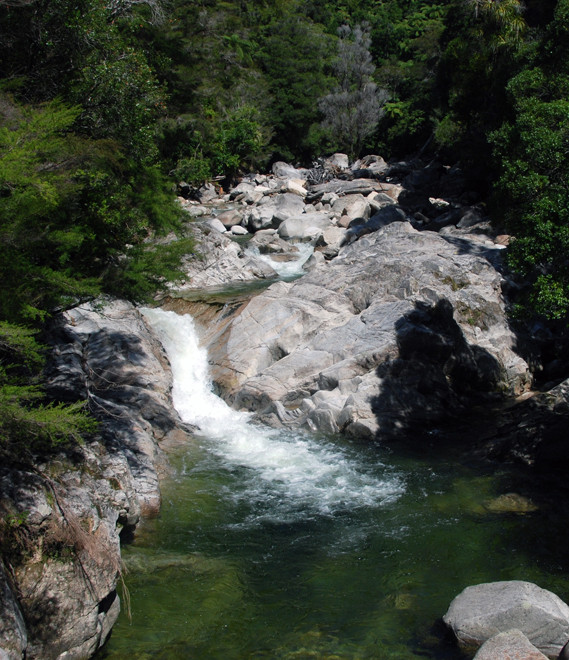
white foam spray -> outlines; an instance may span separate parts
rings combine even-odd
[[[157,309],[142,309],[143,313],[158,334],[169,357],[173,374],[173,404],[183,420],[199,427],[203,436],[208,439],[208,448],[230,466],[243,468],[248,482],[240,495],[251,500],[258,499],[263,517],[279,520],[289,520],[297,516],[327,515],[364,506],[379,506],[398,497],[403,491],[402,482],[394,475],[377,476],[377,469],[372,471],[323,438],[318,438],[298,430],[278,430],[252,423],[250,414],[230,409],[225,402],[213,393],[209,375],[206,351],[200,346],[193,320],[190,316]]]

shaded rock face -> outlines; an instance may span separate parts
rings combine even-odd
[[[395,222],[341,249],[336,259],[316,265],[310,273],[294,283],[277,283],[239,309],[217,334],[210,329],[210,358],[214,380],[226,397],[238,407],[256,411],[275,424],[302,425],[329,432],[341,431],[360,436],[400,433],[404,429],[429,424],[460,411],[461,401],[479,395],[520,394],[530,385],[529,366],[516,354],[516,339],[507,323],[501,289],[503,279],[499,271],[500,251],[492,242],[466,235],[459,240],[430,232],[419,232],[406,222]]]
[[[159,472],[168,469],[161,446],[190,440],[190,430],[182,424],[170,404],[171,376],[165,353],[154,334],[149,330],[141,313],[125,302],[117,301],[99,305],[87,305],[67,311],[56,321],[49,338],[55,349],[48,373],[51,393],[63,402],[84,399],[101,423],[97,438],[60,455],[32,472],[5,466],[0,469],[0,513],[16,522],[4,534],[4,542],[14,549],[5,556],[8,570],[0,572],[0,593],[3,611],[9,614],[0,627],[0,646],[13,657],[45,659],[90,657],[104,643],[121,609],[116,585],[121,572],[120,533],[132,531],[142,516],[158,514],[160,503]]]
[[[22,658],[27,645],[27,632],[26,627],[20,607],[9,585],[8,578],[2,564],[0,562],[0,611],[2,614],[0,617],[0,656],[1,660],[10,659]]]
[[[453,600],[443,620],[455,635],[459,645],[466,649],[478,648],[485,642],[499,633],[515,629],[520,630],[536,648],[547,657],[556,658],[569,638],[569,607],[556,595],[532,583],[521,581],[504,581],[477,585],[468,587]]]

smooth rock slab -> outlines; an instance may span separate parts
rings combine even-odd
[[[460,646],[464,648],[477,648],[496,634],[515,628],[523,632],[532,644],[549,657],[556,658],[569,638],[569,606],[556,595],[529,582],[521,581],[505,581],[477,585],[468,587],[453,600],[443,620],[453,631]]]
[[[527,385],[527,365],[514,351],[516,339],[508,325],[501,290],[503,278],[490,262],[495,256],[490,248],[480,255],[467,237],[458,245],[432,232],[418,232],[407,222],[394,222],[341,248],[335,258],[318,264],[296,282],[273,284],[208,333],[215,341],[208,344],[212,378],[225,398],[232,404],[287,425],[331,429],[335,424],[340,432],[365,437],[397,438],[404,432],[428,429],[460,411],[472,398],[495,392],[522,393]],[[316,396],[322,389],[330,392],[334,400],[325,403]]]
[[[546,656],[533,645],[521,631],[514,629],[499,634],[489,639],[481,646],[474,659],[475,660],[546,660]]]

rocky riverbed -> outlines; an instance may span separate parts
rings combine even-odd
[[[549,336],[539,341],[512,328],[508,314],[509,297],[517,286],[504,270],[502,257],[507,238],[492,228],[483,208],[465,188],[459,170],[435,164],[387,163],[375,156],[349,166],[340,154],[317,169],[301,170],[277,163],[271,174],[250,176],[226,193],[210,185],[195,192],[182,185],[180,202],[189,213],[188,229],[198,238],[201,255],[186,258],[186,281],[164,293],[159,303],[180,313],[191,311],[201,325],[202,341],[208,347],[215,388],[236,408],[252,411],[265,423],[350,435],[372,441],[393,441],[411,429],[427,435],[467,414],[474,405],[491,408],[535,396],[509,408],[477,446],[498,458],[514,457],[547,470],[565,465],[565,424],[569,397],[562,364],[544,350]],[[171,375],[166,354],[139,311],[124,301],[102,301],[69,310],[56,319],[51,331],[50,389],[62,401],[86,399],[101,425],[97,439],[33,471],[1,467],[0,480],[5,562],[0,575],[0,658],[86,658],[105,642],[119,611],[116,587],[121,575],[120,540],[132,533],[141,517],[155,515],[160,509],[160,472],[168,470],[167,447],[192,441],[192,429],[181,422],[171,405]],[[298,258],[299,244],[315,248],[302,278],[283,282],[264,254],[288,263]],[[267,282],[267,288],[256,295],[211,303],[212,287],[252,281]],[[552,387],[538,395],[533,391],[536,372],[551,375]]]

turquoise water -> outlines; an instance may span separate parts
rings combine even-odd
[[[530,481],[516,469],[463,460],[460,452],[425,444],[419,454],[341,439],[258,428],[244,416],[229,409],[208,391],[207,358],[193,342],[191,320],[184,320],[183,346],[175,346],[180,335],[175,314],[158,312],[154,320],[171,338],[162,338],[171,356],[176,351],[173,367],[178,376],[174,399],[183,417],[198,418],[204,435],[172,457],[174,472],[164,486],[161,516],[140,526],[134,542],[124,547],[125,574],[121,616],[100,658],[218,659],[273,658],[300,659],[418,658],[457,659],[463,657],[445,637],[439,620],[456,594],[470,584],[495,580],[520,579],[533,581],[567,600],[569,596],[567,566],[553,531],[564,518],[544,520],[544,513],[523,500],[514,506],[519,512],[503,511],[498,496],[515,491],[529,496]]]

